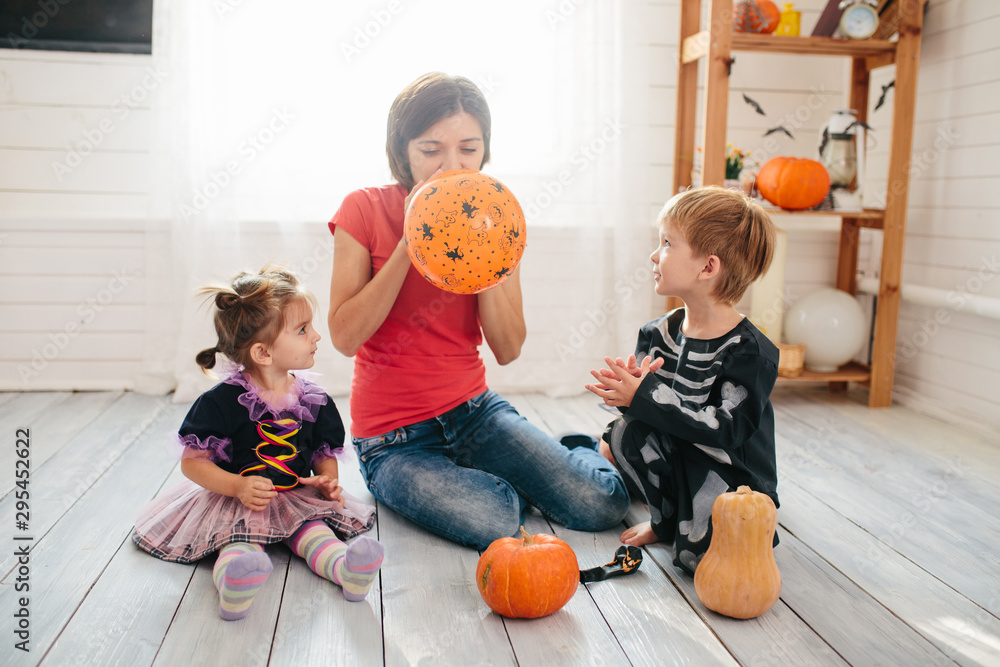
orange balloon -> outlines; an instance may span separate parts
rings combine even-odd
[[[416,268],[428,281],[445,290],[460,294],[474,294],[494,286],[505,280],[519,263],[526,245],[526,232],[523,212],[516,198],[499,180],[475,170],[457,169],[437,174],[412,195],[404,220],[404,237],[410,259]]]

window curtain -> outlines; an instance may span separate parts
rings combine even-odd
[[[650,318],[654,303],[648,257],[654,235],[648,173],[656,159],[650,147],[653,30],[673,27],[649,25],[649,4],[634,1],[473,3],[445,0],[333,3],[311,0],[289,3],[250,3],[237,0],[166,0],[155,4],[153,65],[162,75],[152,103],[156,111],[153,190],[149,217],[144,372],[136,387],[149,392],[176,390],[176,401],[188,401],[212,384],[193,363],[196,352],[215,343],[209,307],[195,299],[196,288],[274,262],[292,266],[318,298],[317,328],[324,336],[316,367],[331,394],[347,393],[353,364],[330,346],[325,324],[333,246],[326,223],[350,190],[391,182],[385,155],[385,119],[397,91],[421,74],[436,70],[470,77],[488,97],[493,118],[492,161],[483,169],[507,184],[520,200],[528,222],[528,247],[521,267],[529,334],[521,360],[498,368],[484,345],[490,383],[495,389],[575,393],[603,356],[629,353],[639,324]]]

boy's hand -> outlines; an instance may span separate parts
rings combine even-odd
[[[254,511],[262,511],[277,494],[270,479],[258,476],[253,475],[241,477],[238,486],[236,496],[244,506]]]
[[[635,356],[631,354],[627,363],[620,358],[616,359],[605,357],[608,369],[591,370],[591,375],[597,380],[599,384],[587,384],[585,388],[602,398],[607,405],[617,407],[628,407],[632,400],[643,378],[650,372],[662,367],[663,359],[652,360],[647,355],[637,367]]]
[[[638,362],[636,357],[633,353],[625,363],[620,357],[615,360],[615,364],[624,369],[634,376],[640,378],[644,375]],[[664,365],[664,358],[658,358],[649,362],[649,371],[654,372],[658,370]],[[649,361],[651,358],[647,356],[644,361]]]
[[[342,503],[342,488],[339,484],[337,479],[324,474],[311,477],[300,477],[298,481],[303,484],[314,487],[326,498],[331,501]]]

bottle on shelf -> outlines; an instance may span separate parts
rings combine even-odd
[[[793,3],[784,3],[784,9],[781,11],[779,23],[774,33],[775,35],[798,36],[800,32],[801,12],[794,9]]]

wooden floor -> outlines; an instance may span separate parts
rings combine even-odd
[[[163,562],[137,550],[128,539],[136,509],[180,477],[179,467],[164,447],[188,407],[164,399],[128,393],[56,393],[0,394],[0,422],[5,443],[0,452],[0,576],[0,665],[546,665],[1000,665],[1000,441],[964,431],[898,407],[879,412],[864,407],[865,394],[830,395],[822,388],[780,387],[773,398],[777,413],[781,543],[775,553],[784,580],[781,601],[755,621],[734,621],[707,611],[695,597],[692,579],[672,568],[668,547],[651,546],[638,574],[582,587],[562,611],[537,621],[507,621],[488,610],[473,584],[478,554],[434,538],[380,506],[376,534],[388,551],[380,580],[364,603],[345,603],[338,588],[316,577],[283,546],[270,548],[275,569],[246,619],[228,624],[219,618],[209,559],[193,567]],[[508,397],[525,416],[555,433],[569,429],[597,433],[612,416],[589,397],[561,399],[527,395]],[[528,530],[551,532],[571,543],[583,568],[608,562],[618,545],[619,528],[595,535],[569,531],[531,515]],[[27,530],[17,530],[14,433],[30,427],[30,513]],[[343,474],[347,490],[372,502],[355,468]],[[27,624],[29,653],[15,649],[18,626]],[[20,562],[14,550],[29,544],[30,555]],[[630,521],[642,520],[645,508],[635,504]]]

